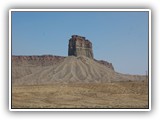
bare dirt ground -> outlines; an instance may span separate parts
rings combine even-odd
[[[67,84],[60,84],[44,85],[13,85],[12,88],[12,108],[148,108],[148,84],[145,80],[140,82],[125,82],[103,83],[89,83],[75,84],[71,83]]]

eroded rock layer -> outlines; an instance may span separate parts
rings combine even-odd
[[[121,74],[116,72],[112,69],[103,64],[101,64],[98,62],[85,56],[77,56],[79,57],[72,56],[66,57],[61,59],[53,56],[47,57],[33,57],[29,56],[29,57],[25,56],[21,57],[16,57],[16,56],[12,58],[12,81],[13,85],[39,85],[44,84],[65,83],[105,83],[109,82],[130,81],[141,81],[146,79],[146,76],[134,75],[129,75]],[[44,62],[40,62],[40,60],[45,61],[46,64],[41,64]],[[56,62],[52,62],[52,60],[54,61]]]

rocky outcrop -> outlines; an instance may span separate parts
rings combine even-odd
[[[12,56],[12,65],[16,65],[17,66],[22,65],[26,65],[30,64],[28,65],[39,66],[46,66],[53,65],[59,63],[63,61],[65,57],[61,56],[44,55],[40,56],[36,55],[38,56]]]
[[[68,48],[68,56],[78,56],[82,55],[90,58],[93,59],[93,58],[92,43],[84,37],[76,35],[72,35],[72,37],[69,41]]]
[[[108,68],[112,69],[113,71],[114,69],[113,64],[106,61],[102,60],[97,60],[93,58],[93,56],[92,43],[84,37],[76,35],[72,35],[71,39],[69,40],[68,49],[68,56],[80,56],[82,55],[93,59],[97,62],[107,67]]]
[[[114,69],[114,68],[112,64],[113,63],[106,62],[108,61],[100,60],[94,60],[97,62],[107,67],[108,68],[112,69],[113,71]]]

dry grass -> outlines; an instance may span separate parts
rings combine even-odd
[[[62,84],[44,85],[40,85],[12,86],[12,108],[148,108],[148,84],[145,82],[118,82],[116,83],[103,83],[77,84]]]

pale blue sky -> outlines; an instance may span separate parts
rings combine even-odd
[[[114,67],[117,72],[133,74],[145,74],[145,71],[148,70],[148,12],[12,12],[12,55],[42,55],[47,54],[63,56],[68,56],[68,41],[73,34],[84,36],[92,42],[93,46],[94,58],[99,60],[100,59],[105,60],[112,63]]]

